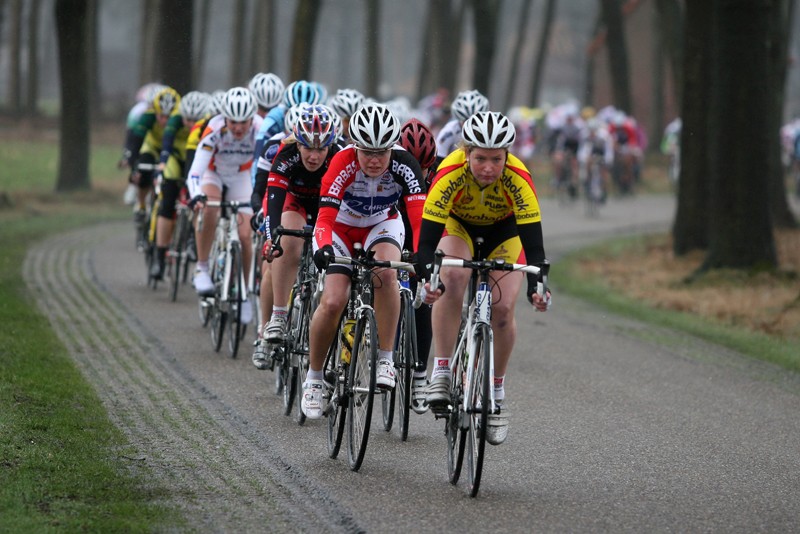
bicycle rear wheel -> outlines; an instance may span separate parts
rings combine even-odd
[[[175,302],[177,299],[177,294],[181,282],[182,268],[185,261],[184,250],[188,239],[189,223],[188,216],[184,209],[179,210],[171,244],[167,254],[167,272],[170,279],[170,286],[169,291],[171,301]]]
[[[459,355],[459,361],[454,364],[455,371],[452,378],[450,391],[452,408],[446,418],[445,429],[447,444],[448,476],[449,482],[454,485],[458,482],[462,468],[467,432],[462,426],[462,421],[465,416],[463,401],[463,365],[465,354]]]
[[[378,346],[376,325],[373,309],[365,308],[361,312],[356,324],[350,367],[348,388],[349,392],[349,412],[347,420],[348,432],[348,457],[351,470],[356,471],[361,467],[367,446],[376,387],[377,362]]]
[[[492,339],[492,334],[489,326],[485,324],[480,324],[475,333],[475,341],[474,345],[476,358],[471,396],[468,400],[469,426],[467,445],[468,454],[467,459],[468,467],[470,496],[474,497],[478,494],[483,469],[486,438],[485,430],[487,426],[488,414],[491,408],[490,391],[493,382],[490,369],[490,355]]]
[[[243,326],[241,323],[241,310],[243,303],[243,294],[244,288],[242,287],[243,273],[242,255],[240,243],[234,242],[230,244],[230,251],[228,259],[230,263],[230,277],[228,295],[228,344],[230,356],[233,358],[237,357],[240,340],[243,334]]]
[[[349,364],[340,362],[341,347],[340,334],[344,318],[342,318],[328,352],[323,370],[326,382],[331,383],[332,387],[326,410],[326,414],[328,421],[327,437],[329,457],[335,459],[340,451],[347,416],[348,400],[347,395]]]

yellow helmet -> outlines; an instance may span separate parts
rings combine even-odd
[[[177,113],[178,111],[181,98],[178,92],[174,89],[170,87],[165,87],[157,93],[153,99],[153,108],[156,114],[163,115],[171,115]]]

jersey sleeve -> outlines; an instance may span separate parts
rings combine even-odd
[[[541,215],[536,192],[530,173],[523,163],[517,158],[509,153],[505,171],[502,178],[506,192],[512,205],[515,218],[518,225],[541,222]]]
[[[343,150],[334,155],[328,169],[324,175],[321,182],[319,211],[314,232],[315,245],[319,248],[323,246],[332,244],[333,227],[341,205],[345,190],[355,178],[358,167],[353,150]]]

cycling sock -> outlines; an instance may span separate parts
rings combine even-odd
[[[309,369],[308,373],[307,374],[307,379],[308,381],[313,380],[322,380],[324,379],[324,375],[323,370],[316,371]]]
[[[209,268],[208,261],[203,262],[199,261],[196,264],[196,266],[197,270],[203,272],[208,272]]]
[[[279,317],[283,317],[285,318],[288,313],[288,306],[273,306],[272,317],[273,318]]]
[[[504,376],[495,376],[494,381],[494,395],[496,401],[500,401],[504,400]]]
[[[446,358],[434,357],[434,367],[431,374],[431,380],[439,376],[444,375],[448,375],[449,377],[450,371],[449,366],[450,358]]]
[[[425,371],[416,371],[416,369],[413,373],[413,378],[416,379],[425,379],[426,377],[427,376]]]
[[[163,263],[165,259],[168,248],[169,247],[157,247],[157,258],[159,262]]]
[[[391,362],[393,362],[393,351],[389,350],[385,350],[379,349],[378,359],[381,360],[387,360]]]

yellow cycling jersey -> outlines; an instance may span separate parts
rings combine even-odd
[[[529,171],[519,159],[509,153],[501,177],[489,186],[481,187],[474,178],[468,166],[466,152],[462,149],[458,149],[445,158],[439,166],[434,182],[428,192],[423,213],[423,219],[445,224],[451,215],[466,223],[476,225],[490,225],[514,214],[517,224],[541,222],[541,214],[535,189]]]

